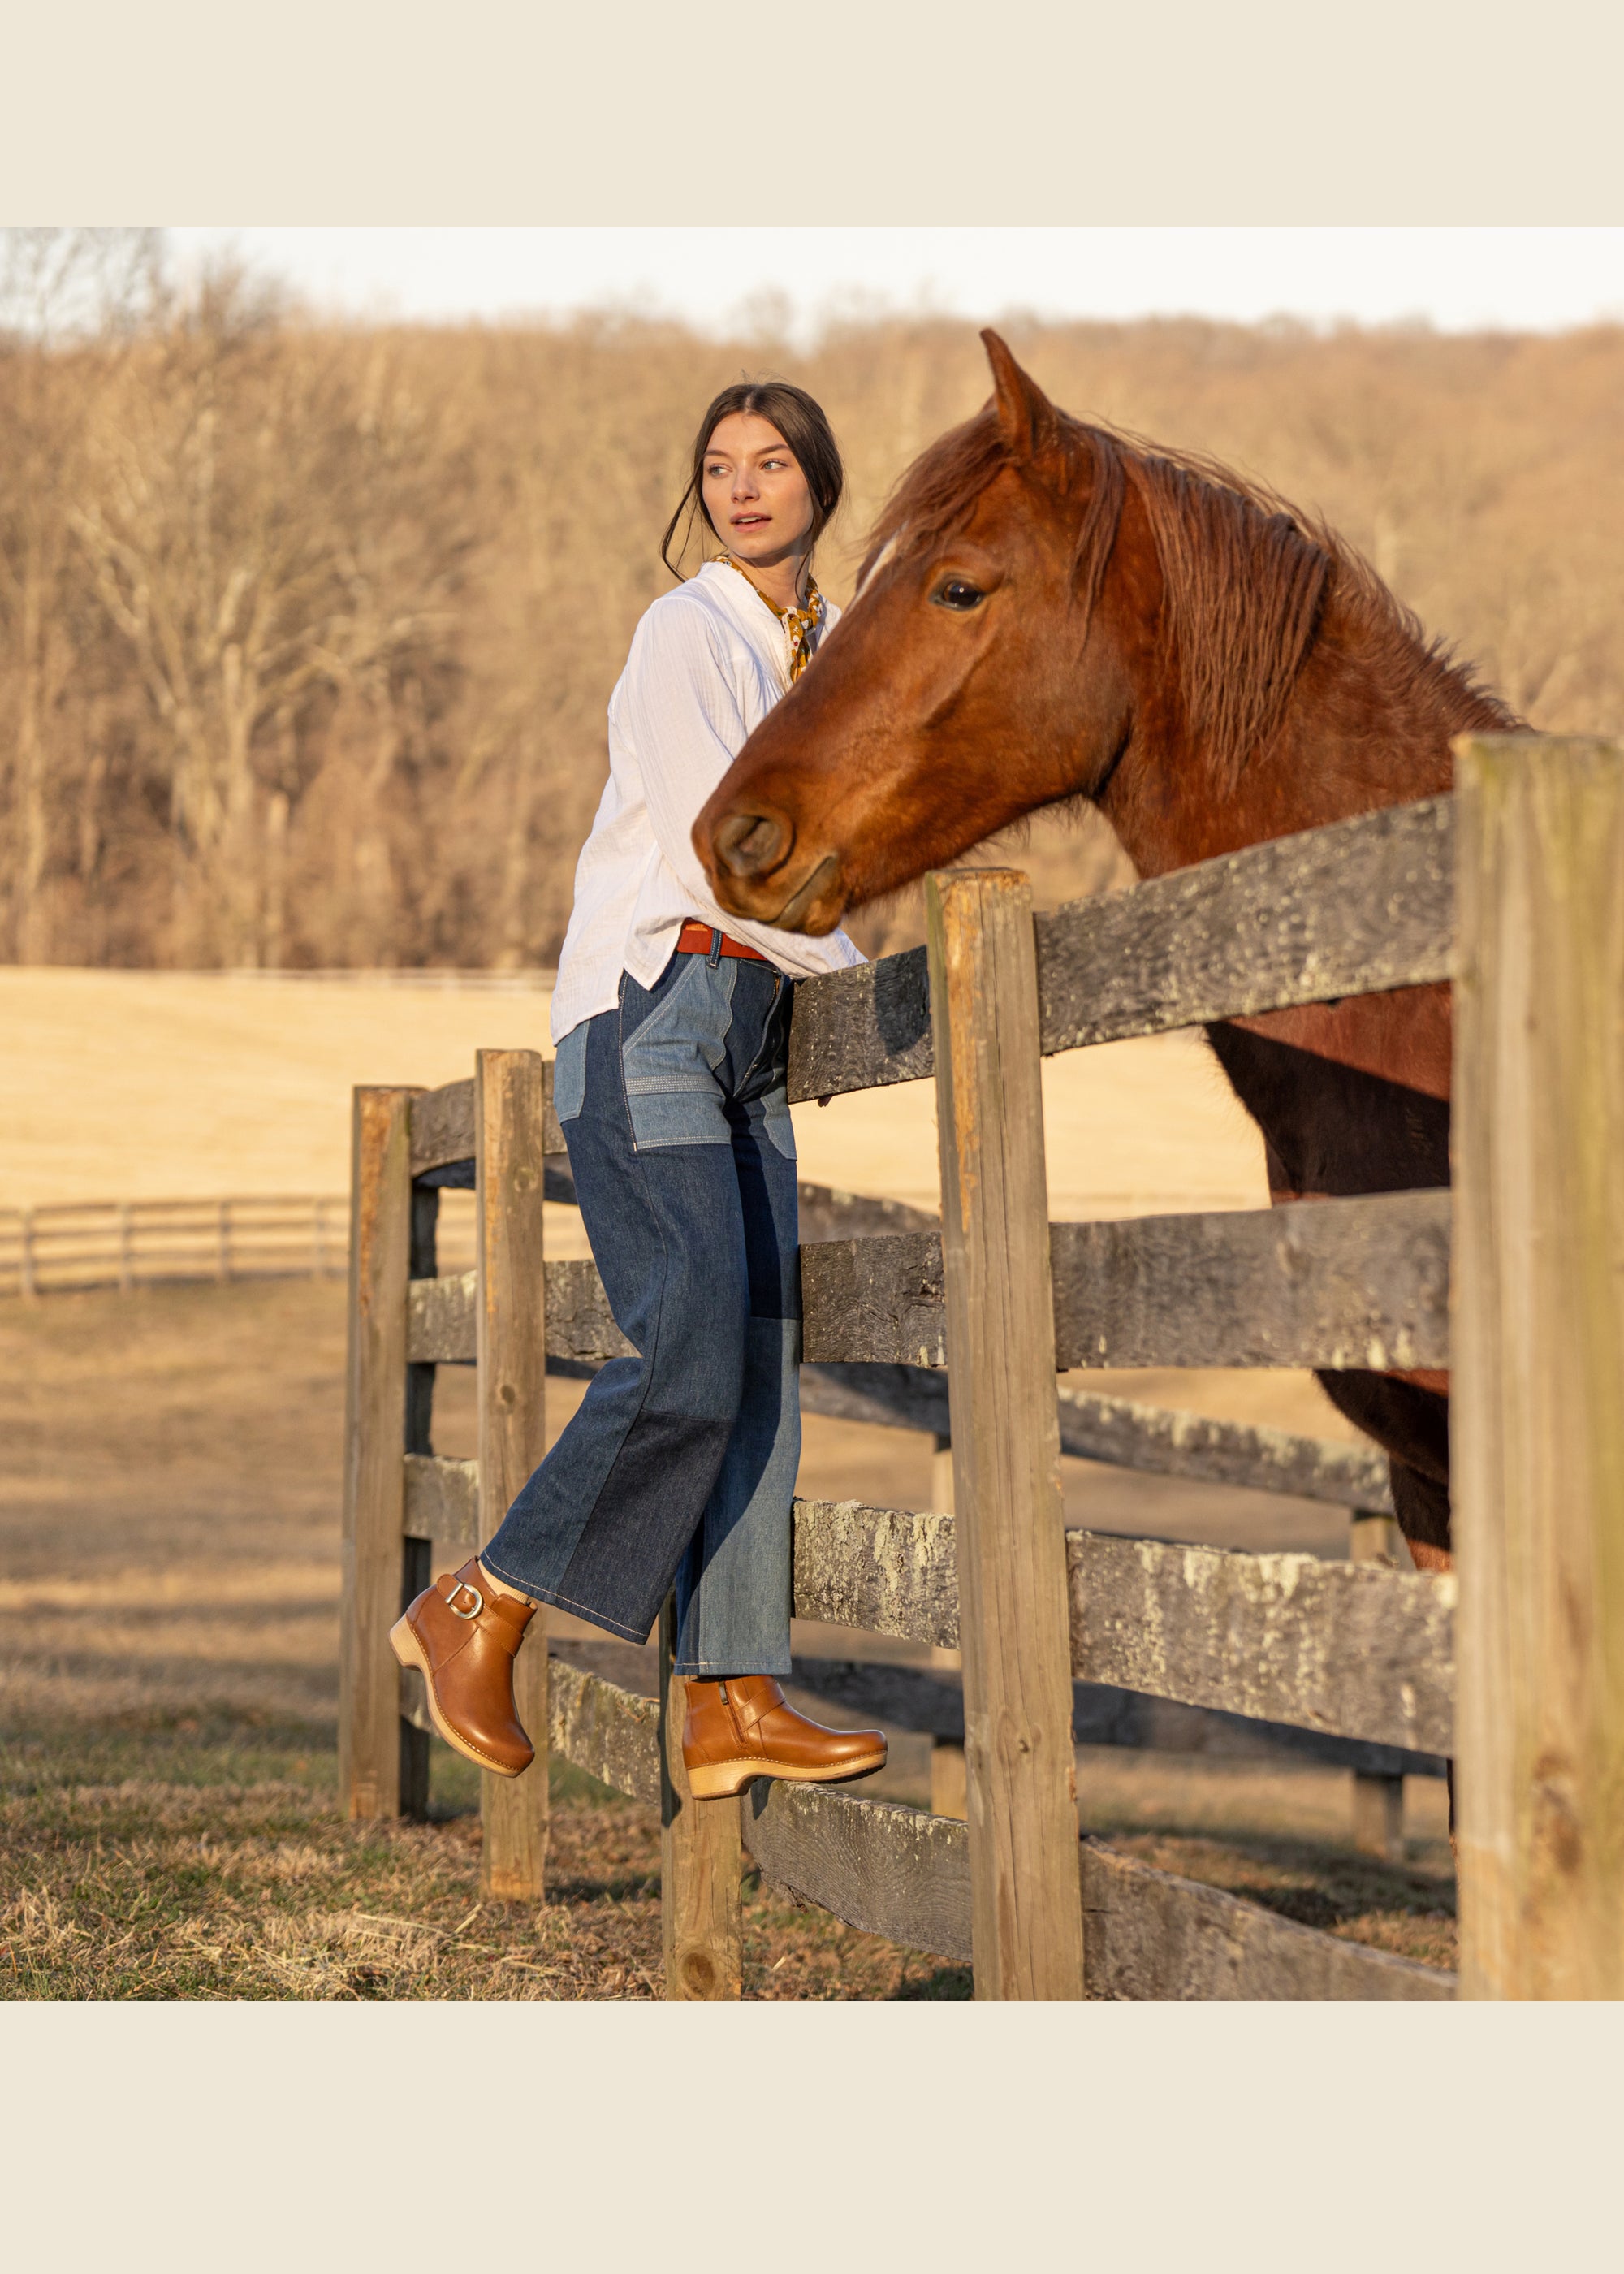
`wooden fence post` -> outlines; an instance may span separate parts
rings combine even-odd
[[[1030,885],[1018,871],[986,870],[934,872],[927,885],[965,1708],[974,1962],[977,1998],[1064,1999],[1084,1995],[1079,1843],[1075,1789],[1069,1611],[1064,1537],[1034,938]]]
[[[422,1821],[428,1817],[431,1794],[431,1740],[429,1731],[401,1718],[399,1813]],[[409,1455],[432,1456],[432,1420],[437,1368],[434,1363],[411,1362],[406,1368],[405,1448]],[[410,1197],[410,1280],[432,1279],[437,1275],[436,1239],[440,1197],[437,1188],[413,1186]],[[416,1536],[402,1538],[402,1604],[410,1603],[433,1581],[432,1546],[430,1540]]]
[[[545,1453],[544,1061],[531,1050],[482,1050],[477,1053],[475,1090],[478,1454],[481,1540],[488,1540]],[[539,1900],[543,1894],[549,1821],[547,1635],[545,1609],[538,1608],[515,1664],[515,1702],[537,1757],[520,1778],[482,1777],[482,1889],[498,1900]]]
[[[1492,735],[1457,742],[1457,958],[1455,1003],[1455,1336],[1453,1359],[1455,1539],[1460,1584],[1456,1790],[1462,1908],[1461,1995],[1477,1999],[1624,1999],[1624,742]]]
[[[406,1345],[411,1187],[410,1126],[411,1088],[358,1088],[354,1093],[342,1576],[340,1691],[340,1795],[350,1818],[395,1815],[400,1803],[399,1671],[387,1636],[402,1606],[407,1395]]]
[[[1403,1775],[1372,1774],[1352,1772],[1353,1803],[1352,1818],[1353,1845],[1358,1850],[1392,1863],[1402,1861]],[[1409,1557],[1401,1558],[1401,1536],[1395,1518],[1380,1512],[1354,1509],[1350,1517],[1350,1558],[1352,1562],[1408,1569]]]
[[[938,1736],[933,1740],[930,1758],[930,1813],[962,1821],[967,1810],[964,1745],[955,1740]],[[954,1509],[951,1437],[938,1434],[933,1440],[931,1482],[929,1507],[935,1513],[951,1514]],[[934,1644],[930,1648],[930,1664],[946,1670],[962,1670],[963,1660],[960,1650]]]
[[[660,1620],[661,1893],[665,1998],[676,2001],[734,2001],[741,1996],[741,1817],[739,1799],[694,1800],[680,1751],[686,1683],[672,1671],[675,1645],[675,1600],[668,1598]]]

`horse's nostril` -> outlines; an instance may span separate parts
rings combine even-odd
[[[717,858],[733,876],[755,877],[778,865],[787,852],[787,832],[784,824],[770,817],[735,812],[718,826],[714,841]]]

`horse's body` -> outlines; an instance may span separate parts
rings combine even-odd
[[[925,452],[887,508],[853,605],[811,669],[749,739],[695,825],[693,838],[721,905],[742,915],[823,932],[850,906],[897,888],[1043,804],[1080,796],[1099,803],[1143,877],[1450,787],[1452,735],[1518,723],[1432,645],[1367,566],[1324,528],[1214,466],[1166,456],[1057,413],[993,335],[986,335],[997,390],[989,408]],[[1266,1138],[1271,1193],[1282,1201],[1448,1183],[1449,990],[1428,986],[1217,1024],[1207,1030],[1226,1075]],[[1420,1563],[1447,1562],[1447,1375],[1342,1372],[1320,1376],[1336,1405],[1390,1452],[1399,1520]]]

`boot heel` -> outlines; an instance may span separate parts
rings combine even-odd
[[[389,1630],[388,1638],[393,1653],[400,1665],[406,1669],[416,1668],[425,1673],[420,1652],[406,1615],[402,1615]]]

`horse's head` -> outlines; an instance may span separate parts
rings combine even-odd
[[[746,743],[695,825],[692,840],[722,908],[742,916],[816,934],[831,930],[846,910],[943,864],[1034,807],[1098,789],[1127,738],[1132,708],[1131,679],[1111,610],[1097,605],[1124,500],[1121,459],[1095,432],[1060,415],[994,333],[984,334],[996,389],[985,410],[927,450],[905,479],[879,525],[852,606],[808,671]]]

